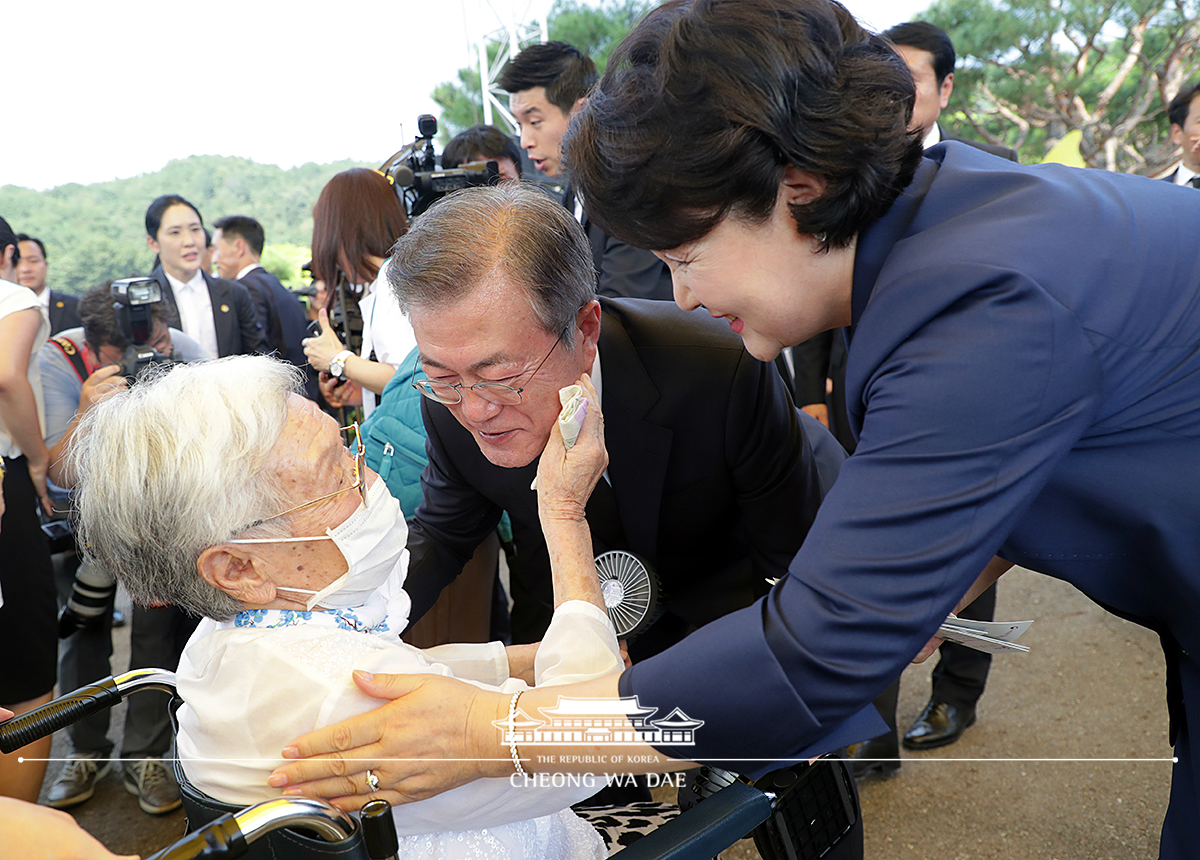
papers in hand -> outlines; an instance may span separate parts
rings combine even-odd
[[[1029,648],[1015,642],[1032,624],[1033,620],[1014,622],[989,622],[961,619],[951,613],[936,633],[941,638],[988,653],[994,654],[1018,652],[1029,652]]]
[[[562,408],[558,418],[558,425],[564,441],[565,447],[569,450],[575,444],[587,413],[588,401],[581,386],[575,384],[560,389],[559,397]]]

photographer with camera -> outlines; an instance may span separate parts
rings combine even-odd
[[[117,282],[107,281],[90,289],[78,304],[82,327],[65,330],[41,346],[38,357],[45,396],[45,441],[50,450],[50,479],[59,488],[72,488],[75,479],[66,469],[64,455],[81,417],[107,394],[125,387],[147,365],[212,358],[194,339],[166,324],[167,308],[153,279],[129,279]],[[112,654],[111,623],[116,579],[86,559],[74,570],[67,564],[56,570],[56,583],[64,609],[60,618],[59,678],[62,689],[74,689],[112,674],[110,660]],[[167,768],[158,761],[170,748],[170,731],[166,707],[158,694],[145,694],[131,698],[126,716],[123,751],[126,786],[149,814],[163,814],[179,806],[178,790]],[[63,772],[49,788],[48,805],[61,809],[77,805],[92,797],[96,782],[108,772],[113,744],[107,737],[110,713],[106,710],[73,724],[68,730],[73,750]],[[193,625],[174,607],[149,608],[133,607],[130,667],[172,666]]]
[[[302,342],[310,365],[320,372],[320,389],[327,402],[334,407],[363,405],[364,420],[398,367],[408,359],[415,343],[411,325],[400,311],[381,272],[394,241],[408,231],[406,214],[390,183],[379,171],[356,168],[336,174],[322,191],[313,211],[312,275],[328,288],[327,301],[318,318],[319,329]],[[361,343],[355,343],[355,331],[361,331]]]

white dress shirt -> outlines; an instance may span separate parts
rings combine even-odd
[[[1174,176],[1174,184],[1183,186],[1188,185],[1193,177],[1198,175],[1180,161]]]
[[[173,291],[180,316],[181,329],[195,340],[212,355],[219,355],[211,298],[202,270],[198,269],[192,278],[185,283],[168,273],[164,267],[164,272]]]

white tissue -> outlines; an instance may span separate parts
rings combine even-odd
[[[582,387],[576,384],[559,389],[559,397],[562,408],[558,418],[558,423],[565,445],[568,450],[575,444],[587,413],[588,401],[584,395]]]

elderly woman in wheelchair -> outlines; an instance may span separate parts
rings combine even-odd
[[[351,671],[447,674],[491,689],[519,693],[531,677],[538,685],[567,683],[619,672],[624,665],[596,580],[583,505],[606,465],[599,409],[590,410],[577,444],[568,451],[556,431],[540,460],[537,485],[539,509],[554,565],[555,617],[536,654],[495,644],[451,645],[420,651],[400,641],[410,605],[403,586],[407,563],[405,519],[382,480],[365,466],[355,437],[347,449],[335,421],[299,394],[296,371],[267,357],[237,357],[175,368],[118,393],[88,413],[76,452],[81,532],[89,552],[120,578],[136,601],[174,604],[203,617],[178,668],[178,756],[192,786],[223,802],[245,805],[278,795],[266,782],[287,741],[378,705],[355,687]],[[593,828],[567,808],[595,791],[584,784],[516,786],[506,779],[487,779],[394,810],[403,856],[544,858],[605,856],[604,844]],[[366,801],[377,784],[370,769],[354,776]]]

